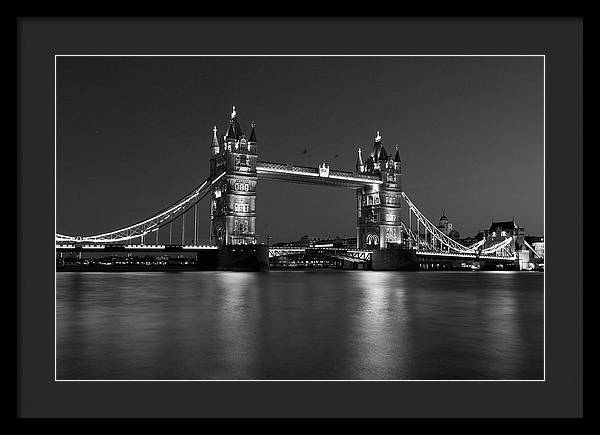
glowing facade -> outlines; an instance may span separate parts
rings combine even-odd
[[[234,106],[226,133],[219,135],[216,126],[213,130],[213,137],[211,145],[210,172],[212,178],[225,173],[221,180],[213,186],[211,194],[211,214],[210,241],[218,246],[229,245],[245,245],[257,243],[256,230],[256,207],[257,165],[257,141],[253,123],[252,122],[250,137],[246,138],[239,124],[236,111]]]
[[[381,176],[382,184],[366,185],[357,190],[357,249],[385,248],[402,243],[401,197],[401,162],[397,145],[394,156],[388,154],[378,131],[373,148],[367,160],[363,161],[362,152],[359,147],[356,168],[357,173]]]

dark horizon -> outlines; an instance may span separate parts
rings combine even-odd
[[[242,127],[248,135],[250,123],[255,120],[260,160],[315,166],[323,161],[337,169],[354,170],[358,145],[368,154],[378,130],[389,153],[398,143],[403,166],[402,187],[433,224],[444,212],[463,237],[474,235],[492,221],[515,220],[529,234],[543,236],[543,57],[398,57],[304,58],[292,57],[260,58],[181,57],[57,57],[57,232],[74,235],[94,234],[130,225],[165,207],[202,182],[208,175],[208,158],[213,125],[224,131],[234,104]],[[257,196],[257,234],[262,238],[269,233],[273,241],[296,240],[305,234],[354,237],[356,233],[355,195],[351,190],[260,181]],[[200,206],[199,218],[204,240],[208,239],[209,206],[206,198]]]

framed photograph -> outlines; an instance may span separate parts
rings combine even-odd
[[[501,417],[580,416],[582,412],[581,212],[575,233],[559,230],[582,204],[581,20],[223,20],[20,20],[19,62],[19,366],[18,415],[41,417]],[[371,43],[360,44],[358,35],[378,35]],[[305,35],[300,45],[292,43],[299,33]]]

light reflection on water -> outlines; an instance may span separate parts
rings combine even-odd
[[[357,306],[358,319],[353,330],[353,336],[356,340],[352,357],[352,368],[351,373],[355,373],[359,378],[374,379],[385,379],[398,367],[403,370],[406,363],[405,356],[409,353],[408,344],[404,337],[405,329],[396,326],[406,321],[405,293],[405,276],[384,272],[372,272],[368,274],[361,274],[357,282],[360,286],[361,297]],[[404,373],[399,373],[398,377],[404,377]]]
[[[543,375],[543,275],[538,273],[318,271],[313,272],[273,271],[268,273],[211,272],[159,273],[57,273],[57,379],[476,379],[541,379]]]

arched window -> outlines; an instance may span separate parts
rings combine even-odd
[[[379,244],[379,236],[373,233],[368,233],[366,237],[366,241],[367,245],[374,246]]]

